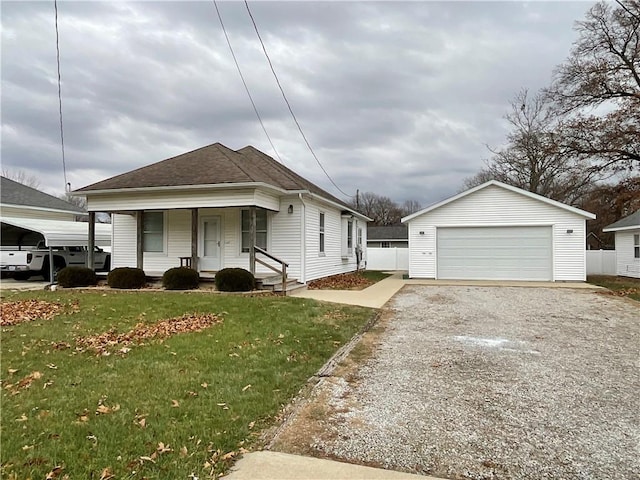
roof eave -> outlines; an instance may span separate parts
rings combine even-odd
[[[87,211],[77,210],[67,210],[51,208],[42,207],[20,204],[16,204],[2,203],[1,206],[4,207],[19,208],[46,212],[59,213],[64,213],[68,214],[84,216],[88,215]]]
[[[288,190],[269,184],[262,182],[242,182],[240,183],[201,184],[195,185],[161,186],[149,187],[136,187],[126,188],[106,189],[90,190],[84,191],[80,189],[69,193],[74,196],[85,196],[127,193],[150,193],[169,190],[174,191],[194,190],[229,189],[256,188],[262,188],[272,190],[284,194],[308,193],[308,190]]]
[[[610,228],[608,227],[603,229],[602,231],[606,233],[610,232],[614,232],[632,230],[640,229],[640,224],[638,225],[634,225],[619,227],[614,227]]]
[[[308,192],[309,198],[316,198],[328,204],[343,210],[347,210],[356,216],[363,220],[368,222],[374,219],[369,218],[353,209],[345,204],[340,204],[324,197],[320,195]]]

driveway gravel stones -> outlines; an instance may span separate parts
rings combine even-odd
[[[407,286],[392,299],[386,326],[371,357],[341,375],[323,379],[315,389],[306,411],[323,411],[311,418],[292,420],[281,438],[297,438],[285,433],[303,422],[317,422],[308,435],[296,437],[306,445],[291,445],[291,440],[273,443],[283,450],[313,452],[317,455],[388,468],[455,479],[640,479],[640,306],[635,302],[586,290],[531,288],[444,286]]]

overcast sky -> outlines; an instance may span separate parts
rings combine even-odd
[[[488,155],[485,145],[500,146],[507,132],[503,118],[511,99],[523,86],[533,91],[548,85],[555,66],[566,58],[575,39],[574,22],[582,19],[593,2],[282,2],[253,2],[249,4],[273,64],[299,121],[319,159],[341,189],[348,193],[371,191],[401,202],[410,198],[427,205],[457,192],[465,178],[479,171]],[[218,141],[235,150],[250,144],[276,158],[258,122],[230,55],[212,2],[58,2],[64,131],[67,173],[73,189]],[[59,131],[54,14],[53,2],[1,1],[2,33],[1,72],[2,168],[35,174],[48,193],[63,193],[64,187]],[[243,2],[218,2],[220,11],[242,70],[267,129],[285,165],[341,198],[317,165],[296,128],[274,80]]]

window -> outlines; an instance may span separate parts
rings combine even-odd
[[[325,214],[321,212],[319,215],[319,252],[324,254],[325,250]]]
[[[347,249],[349,254],[352,254],[353,250],[353,222],[354,221],[350,220],[347,223]]]
[[[164,212],[144,212],[143,217],[143,252],[164,252]]]
[[[256,246],[265,250],[267,249],[267,210],[256,209]],[[242,210],[241,215],[242,252],[249,252],[250,242],[250,210]]]
[[[357,246],[358,245],[362,246],[362,239],[363,233],[362,228],[358,228],[357,242]]]
[[[382,241],[381,244],[381,248],[390,248],[390,242],[388,241]]]
[[[634,258],[640,258],[640,234],[635,234],[633,235],[634,243]]]

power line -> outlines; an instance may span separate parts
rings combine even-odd
[[[253,107],[254,111],[265,134],[280,163],[284,164],[284,163],[273,143],[268,133],[256,106],[241,70],[235,54],[221,16],[216,0],[213,0],[214,5],[224,34],[229,48],[235,64],[247,94]]]
[[[337,185],[322,164],[311,146],[298,121],[287,98],[283,88],[276,73],[273,65],[260,34],[256,23],[248,4],[248,0],[244,0],[245,5],[264,53],[282,96],[295,123],[302,137],[315,160],[329,180],[338,191],[347,197],[352,198],[354,196],[345,192]]]
[[[58,89],[59,111],[60,133],[61,141],[62,163],[65,188],[65,192],[69,191],[67,180],[65,156],[64,140],[63,117],[62,108],[61,85],[60,60],[59,35],[58,24],[58,15],[57,0],[54,0],[55,21],[56,43],[57,74]]]

